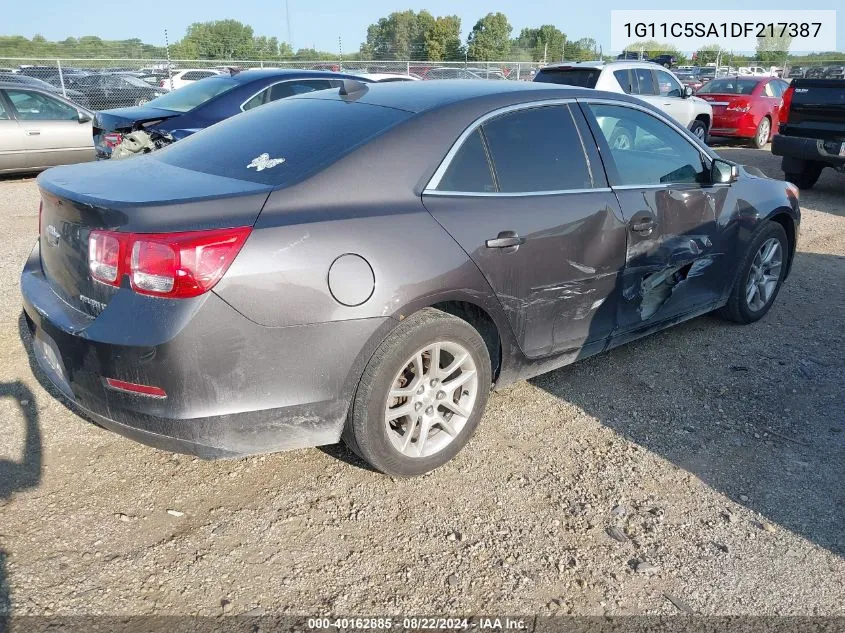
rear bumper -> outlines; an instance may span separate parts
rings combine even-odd
[[[729,112],[722,112],[718,114],[714,113],[714,121],[710,134],[716,136],[726,136],[742,138],[753,138],[756,134],[756,125],[754,119],[754,115],[750,112],[745,113]]]
[[[840,154],[843,144],[839,141],[825,141],[820,139],[792,136],[786,136],[781,134],[774,137],[772,144],[772,154],[784,157],[784,164],[788,160],[820,162],[830,166],[839,167],[845,166],[845,155]]]
[[[134,311],[121,310],[117,296],[96,318],[80,313],[60,300],[42,273],[37,246],[20,277],[25,316],[35,344],[30,350],[48,380],[100,425],[142,443],[213,459],[335,443],[339,440],[352,394],[365,365],[393,323],[390,318],[364,319],[279,328],[263,327],[247,319],[212,292],[184,303],[179,315],[168,302],[138,295],[124,299],[139,302]],[[165,389],[166,398],[153,398],[113,390],[105,385],[106,377]],[[161,340],[150,339],[150,313],[142,305],[150,300],[160,302],[154,328],[160,328]]]

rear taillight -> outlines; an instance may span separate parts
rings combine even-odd
[[[123,139],[123,134],[116,132],[107,132],[102,134],[101,139],[103,144],[110,148],[114,148],[121,143]]]
[[[795,89],[794,84],[790,84],[790,85],[783,94],[782,99],[782,104],[779,117],[781,121],[787,121]]]
[[[92,231],[89,237],[89,270],[94,280],[113,285],[119,285],[121,270],[123,243],[125,241],[121,235],[104,231]]]
[[[89,234],[89,271],[93,279],[114,286],[120,286],[124,275],[128,275],[131,287],[138,293],[169,298],[185,298],[198,296],[208,291],[220,280],[235,258],[251,232],[250,226],[224,229],[175,233],[140,234],[95,230]]]

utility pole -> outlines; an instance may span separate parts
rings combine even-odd
[[[340,65],[341,66],[340,70],[342,70],[343,57],[342,46],[342,40],[341,36],[338,36],[339,55]]]
[[[544,50],[543,65],[546,66],[547,64],[548,42],[547,44],[547,41],[544,45]]]
[[[167,31],[166,27],[164,30],[167,65],[168,76],[169,80],[170,90],[173,90],[172,65],[171,64],[170,57],[169,44]]]
[[[564,33],[563,39],[563,43],[561,59],[560,61],[565,61],[566,59],[565,51],[566,41],[566,36]]]
[[[286,19],[287,37],[287,41],[293,52],[293,45],[291,31],[290,15],[289,6],[289,0],[285,0]]]

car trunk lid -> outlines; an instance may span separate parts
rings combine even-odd
[[[119,161],[108,161],[90,165],[75,165],[52,169],[39,176],[38,181],[42,199],[40,235],[41,269],[55,293],[73,308],[94,316],[98,315],[120,289],[93,280],[88,269],[88,238],[93,228],[139,233],[155,233],[210,229],[254,225],[272,187],[266,185],[213,175],[173,166],[145,156]]]
[[[748,104],[750,98],[746,95],[742,95],[723,93],[714,93],[700,94],[695,95],[710,104],[713,110],[714,115],[718,113],[724,113],[728,107],[735,107],[738,105],[744,107]]]
[[[792,93],[786,121],[782,126],[781,133],[833,141],[845,141],[845,80],[837,79],[796,79],[790,89]]]

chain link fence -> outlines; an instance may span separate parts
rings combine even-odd
[[[354,61],[341,59],[325,61],[195,60],[135,59],[66,59],[44,58],[0,58],[0,81],[36,85],[62,95],[81,106],[94,110],[141,105],[169,91],[216,73],[232,73],[255,68],[307,69],[350,73],[409,75],[421,79],[482,79],[530,81],[541,63],[523,62],[444,62],[418,61]]]
[[[336,60],[306,61],[216,60],[116,59],[0,58],[0,81],[36,85],[59,94],[84,107],[95,110],[141,105],[171,90],[214,73],[232,73],[254,68],[277,68],[322,70],[355,74],[400,74],[422,79],[486,79],[516,81],[531,81],[543,62],[520,61],[476,62],[470,61],[456,62],[376,60],[371,61],[345,60],[340,57]],[[845,60],[789,61],[778,67],[751,60],[736,61],[724,59],[714,74],[718,76],[738,74],[778,74],[786,79],[801,77],[820,78],[845,78]]]

